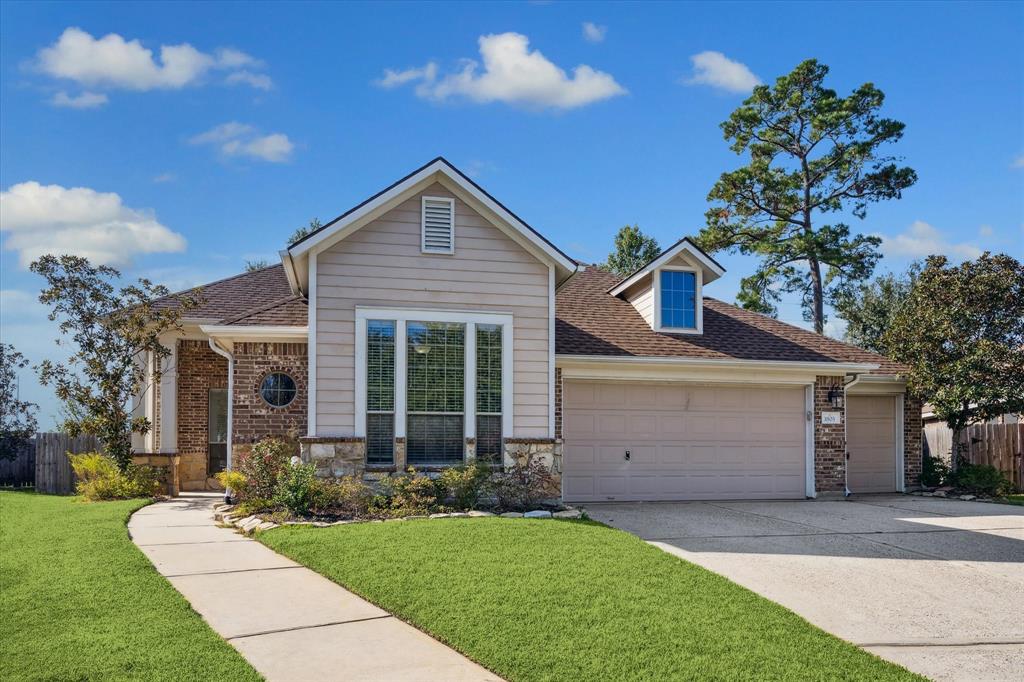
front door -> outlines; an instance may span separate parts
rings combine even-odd
[[[209,397],[208,452],[208,472],[210,476],[226,469],[227,465],[227,405],[228,393],[226,389],[210,389]]]

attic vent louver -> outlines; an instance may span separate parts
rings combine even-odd
[[[423,196],[422,204],[421,248],[423,252],[450,254],[454,252],[454,199],[441,197],[431,197]]]

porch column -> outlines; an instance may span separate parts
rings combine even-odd
[[[163,360],[160,387],[160,419],[161,423],[159,448],[161,453],[172,454],[177,452],[177,383],[178,339],[174,334],[160,338],[161,343],[171,351],[171,355]]]

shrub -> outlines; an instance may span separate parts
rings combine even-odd
[[[237,469],[247,480],[243,497],[248,496],[269,499],[273,498],[279,476],[289,465],[290,458],[296,453],[294,443],[277,437],[267,437],[257,442],[248,453],[242,454],[239,458]]]
[[[291,514],[295,516],[303,516],[308,515],[312,507],[316,505],[317,497],[321,487],[317,478],[315,464],[287,465],[279,475],[273,497],[273,502],[283,507]]]
[[[77,479],[76,492],[90,501],[112,500],[151,497],[159,494],[161,486],[156,470],[150,467],[131,464],[122,472],[112,458],[94,452],[74,455],[69,453],[69,458]]]
[[[247,483],[247,479],[244,474],[236,470],[225,470],[215,474],[216,479],[226,490],[230,490],[236,498],[240,499],[244,496]]]
[[[558,495],[558,485],[550,469],[540,460],[530,458],[525,464],[517,463],[508,470],[495,474],[491,486],[500,508],[512,511],[525,511],[536,508],[547,500]]]
[[[438,509],[438,485],[427,476],[418,476],[414,468],[410,467],[404,475],[383,479],[380,483],[380,491],[372,500],[369,511],[373,515],[388,517],[412,516],[429,514]]]
[[[481,462],[475,462],[470,464],[446,469],[436,481],[439,495],[443,496],[443,501],[450,503],[454,508],[461,510],[474,509],[483,495],[488,491],[488,483],[494,470],[488,465]]]
[[[943,460],[929,455],[925,455],[922,460],[922,472],[920,478],[921,485],[932,487],[939,486],[947,482],[950,472],[950,466]]]
[[[318,480],[316,493],[312,511],[319,514],[334,514],[353,517],[362,517],[367,515],[371,504],[374,498],[374,494],[370,487],[354,476],[347,476],[340,479],[332,480]]]
[[[279,507],[274,501],[262,498],[252,498],[250,497],[236,506],[232,514],[237,517],[245,517],[259,513],[276,511]]]
[[[1000,496],[1012,492],[1012,484],[999,470],[990,465],[981,465],[971,464],[961,457],[958,461],[956,470],[950,473],[948,479],[950,484],[959,489],[966,490],[973,493],[991,496]]]

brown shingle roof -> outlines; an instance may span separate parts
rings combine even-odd
[[[291,296],[271,302],[244,312],[238,315],[222,320],[220,324],[243,326],[306,326],[308,322],[308,307],[306,299],[299,296]]]
[[[201,286],[202,305],[188,313],[188,318],[195,319],[219,320],[249,312],[262,302],[277,302],[292,295],[282,264],[277,264],[266,268],[244,273]],[[158,308],[171,307],[176,305],[174,295],[189,293],[185,291],[158,299],[153,305]]]
[[[897,373],[901,366],[882,356],[711,298],[704,297],[703,335],[680,335],[655,332],[630,303],[606,293],[620,280],[618,276],[589,266],[570,280],[558,291],[556,299],[556,353],[569,355],[642,356],[818,362],[850,362],[879,363],[880,367],[875,373]]]

